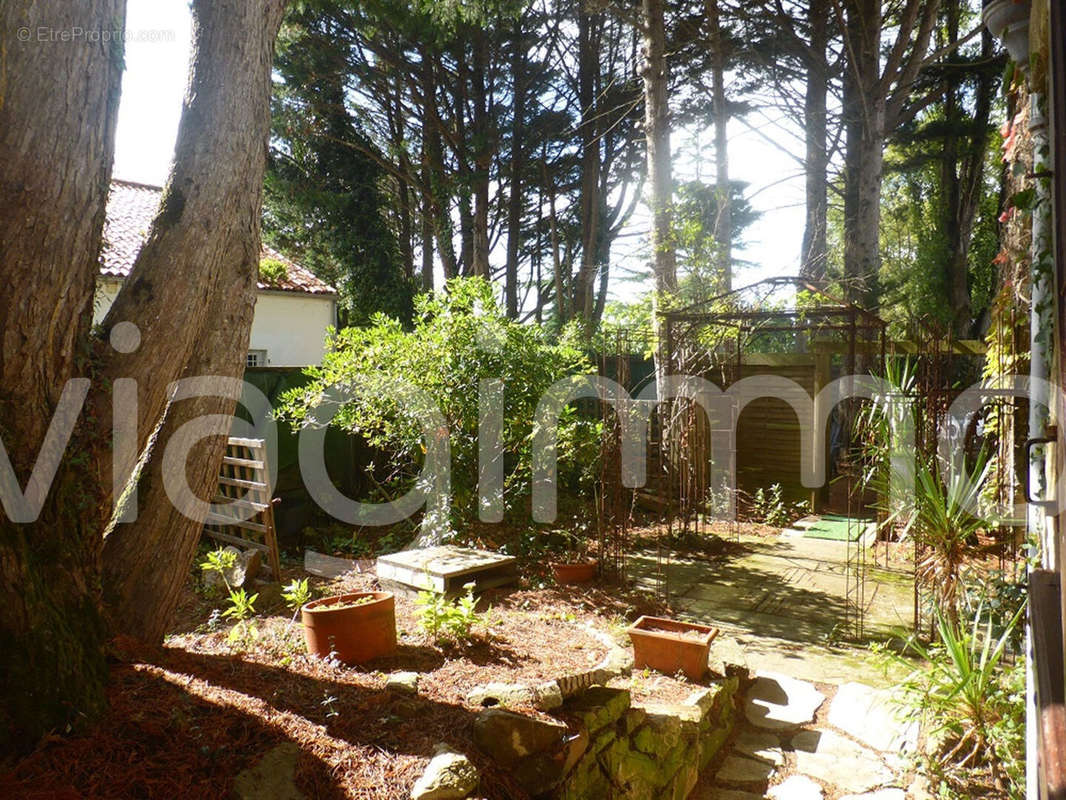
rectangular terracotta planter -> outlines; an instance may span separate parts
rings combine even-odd
[[[708,669],[709,646],[718,633],[718,629],[705,625],[649,616],[643,616],[627,629],[634,649],[634,669],[650,668],[671,675],[682,672],[691,680],[702,679]]]

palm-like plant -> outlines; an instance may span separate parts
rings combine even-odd
[[[1017,784],[1021,763],[1019,752],[1024,729],[1022,704],[1018,703],[1003,663],[1009,640],[1025,609],[1023,603],[998,637],[994,636],[992,614],[986,616],[979,605],[971,624],[964,625],[939,610],[934,611],[939,642],[931,647],[912,636],[905,649],[925,662],[900,685],[911,712],[924,718],[926,734],[942,744],[937,753],[931,753],[937,766],[947,771],[986,766],[991,770],[998,784],[1004,775],[1013,784]]]
[[[921,464],[916,469],[914,503],[905,527],[914,538],[921,551],[915,566],[917,579],[931,591],[937,607],[953,621],[957,620],[962,567],[977,532],[988,525],[980,511],[981,494],[989,472],[989,462],[982,453],[972,468],[962,467],[952,470],[946,482],[940,475],[935,465]]]

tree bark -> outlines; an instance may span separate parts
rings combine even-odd
[[[828,17],[831,12],[831,0],[811,0],[808,7],[808,20],[810,31],[809,51],[805,60],[807,69],[804,103],[805,125],[805,207],[806,215],[801,257],[801,276],[816,283],[825,282],[828,256],[827,231],[828,197],[827,112],[827,89],[829,80],[827,58],[829,35]]]
[[[664,0],[643,0],[645,62],[643,72],[645,91],[645,125],[647,144],[647,158],[652,216],[651,240],[653,273],[656,294],[673,294],[677,288],[676,257],[671,228],[672,224],[671,206],[673,187],[670,140],[670,126],[668,96],[668,77],[665,50]]]
[[[969,254],[978,210],[981,202],[985,163],[989,138],[989,125],[995,86],[994,73],[986,67],[981,68],[974,94],[974,113],[969,145],[961,162],[951,164],[951,204],[947,210],[950,215],[948,230],[948,299],[953,312],[952,327],[956,338],[965,338],[972,333],[972,301],[969,280]],[[986,29],[983,33],[981,59],[984,63],[994,56],[991,35]],[[949,94],[955,98],[957,89],[953,87]]]
[[[224,5],[196,0],[194,68],[171,179],[147,242],[104,327],[130,320],[140,328],[141,348],[119,355],[88,335],[111,158],[122,53],[108,42],[12,45],[5,40],[6,72],[0,72],[0,180],[13,204],[0,212],[0,269],[5,277],[2,411],[20,410],[19,424],[3,434],[17,470],[24,470],[40,444],[33,439],[47,422],[66,377],[90,374],[100,388],[110,388],[118,378],[135,378],[139,387],[139,445],[154,428],[167,402],[168,383],[185,368],[214,289],[227,290],[222,261],[258,251],[259,201],[263,181],[272,43],[284,3],[238,0]],[[41,734],[91,717],[102,708],[106,673],[100,605],[102,534],[109,510],[110,442],[106,440],[107,396],[96,390],[53,481],[38,522],[16,526],[5,518],[0,535],[0,648],[18,656],[0,659],[0,736],[11,749],[32,746]],[[98,30],[122,28],[123,3],[98,1],[82,14],[71,13],[66,2],[38,2],[31,18],[6,3],[0,10],[0,30],[13,33],[21,27]],[[258,67],[260,92],[252,92],[240,69]],[[177,582],[187,577],[187,565],[160,562]],[[53,91],[56,75],[70,84],[64,94]],[[227,337],[241,347],[241,331],[227,330]]]
[[[422,107],[423,139],[429,178],[427,184],[428,188],[423,209],[428,207],[435,234],[437,249],[441,259],[445,281],[455,277],[459,274],[459,265],[454,246],[449,195],[447,189],[441,133],[442,124],[437,107],[437,57],[426,48],[422,48]],[[423,285],[427,280],[423,263]],[[427,285],[433,286],[431,276]]]
[[[656,384],[661,398],[669,365],[669,345],[664,334],[662,313],[677,291],[676,254],[673,241],[671,204],[673,192],[668,95],[668,70],[665,53],[665,12],[663,0],[642,0],[644,31],[644,57],[643,77],[645,92],[645,124],[648,176],[651,197],[652,225],[650,238],[654,284],[653,307],[653,326],[656,342],[654,357]]]
[[[19,30],[111,30],[124,27],[125,3],[120,0],[93,0],[75,5],[62,0],[43,0],[33,3],[0,3],[0,282],[0,435],[20,486],[25,486],[67,381],[89,375],[88,335],[111,167],[122,64],[121,41],[19,41]],[[15,523],[6,501],[0,521],[0,737],[0,752],[12,753],[33,747],[42,735],[92,717],[103,708],[106,674],[98,581],[100,526],[94,525],[96,509],[107,504],[92,471],[74,465],[79,456],[105,444],[83,414],[35,522]]]
[[[880,260],[879,247],[880,197],[883,173],[885,94],[879,90],[880,77],[879,50],[881,31],[881,5],[879,0],[848,0],[846,30],[849,61],[845,75],[843,107],[846,131],[844,224],[845,228],[844,261],[845,295],[849,301],[871,309],[877,305],[877,283]]]
[[[518,272],[522,234],[523,187],[522,176],[525,160],[524,130],[526,107],[525,88],[527,63],[521,15],[515,21],[513,33],[513,45],[511,63],[513,101],[510,151],[510,191],[508,201],[507,237],[505,275],[505,306],[508,317],[516,320],[518,316]]]
[[[879,300],[878,275],[880,264],[880,201],[883,173],[883,150],[886,130],[894,128],[903,117],[912,93],[914,81],[925,62],[930,39],[941,0],[905,0],[898,12],[896,36],[882,61],[882,5],[879,0],[845,0],[844,38],[847,57],[844,85],[843,109],[846,138],[844,232],[844,289],[847,300],[874,310]],[[911,103],[911,111],[918,107]]]
[[[136,375],[139,381],[138,450],[142,449],[167,404],[169,384],[179,376],[193,353],[228,252],[241,235],[254,236],[258,242],[260,202],[269,116],[269,79],[274,37],[285,1],[258,2],[238,0],[230,6],[195,0],[193,10],[193,64],[176,143],[174,165],[164,189],[161,206],[135,263],[102,324],[105,336],[116,323],[129,320],[141,330],[141,346],[136,352],[113,359],[104,374],[109,379]]]
[[[197,157],[177,160],[168,185],[197,187],[196,197],[217,216],[190,220],[201,234],[194,241],[210,246],[201,282],[209,285],[202,322],[192,335],[197,347],[184,362],[184,377],[212,375],[242,378],[255,300],[259,258],[262,188],[270,121],[269,108],[273,47],[285,2],[263,3],[253,0],[232,4],[193,0],[195,59],[190,90],[179,130],[177,153],[203,154],[223,144],[217,141],[218,130],[229,131],[228,145],[240,168],[220,175],[214,160]],[[135,522],[114,525],[104,543],[104,591],[112,629],[149,641],[161,641],[187,575],[204,519],[184,516],[171,502],[163,486],[160,464],[165,446],[184,423],[207,414],[220,414],[215,435],[199,449],[187,474],[193,494],[208,501],[213,496],[235,400],[208,396],[169,404],[146,470],[144,509]],[[127,287],[141,267],[141,280],[149,280],[170,264],[145,260],[143,249]],[[155,327],[171,328],[182,322],[157,309]],[[165,204],[153,226],[153,236],[159,232],[167,211]],[[158,239],[171,242],[178,231],[171,229]],[[155,350],[156,361],[166,358],[165,351]],[[126,291],[125,285],[113,308],[118,308]],[[187,198],[185,218],[194,210]],[[183,254],[194,250],[186,243]]]
[[[149,461],[138,483],[138,492],[143,508],[135,522],[117,524],[106,535],[103,555],[104,591],[110,628],[148,642],[162,642],[186,583],[203,526],[203,518],[185,516],[172,503],[163,481],[163,450],[183,425],[213,414],[226,421],[213,436],[199,443],[188,457],[185,473],[191,492],[209,503],[217,492],[219,468],[236,402],[230,396],[205,396],[170,403],[151,450]],[[222,266],[223,277],[208,310],[208,318],[199,338],[201,346],[187,366],[183,377],[215,376],[239,379],[243,376],[256,295],[259,256],[258,231],[255,236],[241,235],[232,242],[231,256]]]
[[[573,282],[574,299],[573,308],[575,316],[591,324],[594,307],[594,282],[597,272],[597,243],[601,221],[600,171],[601,167],[600,117],[597,80],[599,73],[599,36],[602,24],[601,16],[590,14],[583,6],[579,9],[578,28],[578,97],[582,119],[580,129],[581,150],[580,207],[581,261]]]
[[[473,89],[473,103],[474,107],[473,128],[475,150],[473,180],[474,208],[472,250],[472,274],[490,280],[489,238],[490,173],[494,151],[486,77],[489,64],[489,46],[488,39],[483,29],[477,28],[473,37],[474,56]]]
[[[725,75],[726,63],[725,44],[721,30],[718,0],[706,0],[705,6],[711,54],[712,103],[714,127],[717,211],[714,230],[719,291],[728,293],[732,287],[732,223],[731,192],[728,163],[728,125],[729,115],[725,93]]]

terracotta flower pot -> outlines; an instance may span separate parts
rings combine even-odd
[[[301,610],[305,641],[309,652],[320,657],[328,657],[331,652],[335,652],[339,660],[346,664],[362,663],[377,657],[394,653],[397,644],[394,595],[390,592],[363,592],[324,598],[306,604]]]
[[[719,632],[717,628],[659,617],[643,616],[627,629],[634,649],[634,668],[639,669],[647,667],[669,675],[675,674],[680,671],[693,680],[700,680],[708,670],[709,645]]]
[[[598,569],[598,559],[587,559],[582,561],[572,562],[550,562],[556,582],[562,585],[589,582],[596,577]]]

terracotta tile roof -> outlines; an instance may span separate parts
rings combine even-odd
[[[137,255],[147,236],[148,230],[161,201],[162,188],[118,179],[112,181],[107,208],[101,270],[102,275],[121,278],[129,274]],[[336,294],[335,290],[312,274],[309,270],[274,250],[264,245],[260,257],[282,261],[286,267],[286,276],[279,280],[264,280],[261,275],[258,285],[259,290],[287,291],[317,294]]]

